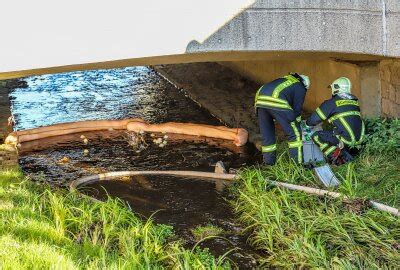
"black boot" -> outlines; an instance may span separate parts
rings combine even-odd
[[[341,154],[342,160],[343,158],[344,163],[350,162],[354,160],[354,158],[347,150],[343,149],[342,148]]]

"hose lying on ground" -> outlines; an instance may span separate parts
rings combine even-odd
[[[328,196],[334,198],[341,198],[344,200],[350,201],[350,199],[346,196],[340,193],[321,189],[304,186],[296,185],[288,183],[275,181],[267,180],[269,184],[279,187],[283,187],[292,190],[301,191],[306,193],[323,197],[324,196]],[[387,212],[399,217],[400,215],[399,209],[382,204],[371,200],[369,200],[369,201],[373,207],[381,211]]]
[[[118,172],[112,172],[94,175],[81,178],[75,180],[70,183],[70,188],[74,190],[81,185],[86,185],[97,181],[101,181],[112,180],[112,179],[124,176],[147,175],[164,175],[173,176],[194,177],[212,179],[220,180],[231,181],[235,180],[236,176],[235,174],[225,174],[209,172],[189,171],[122,171]]]
[[[45,138],[90,131],[115,130],[143,131],[148,132],[154,132],[171,133],[214,138],[229,140],[233,141],[235,145],[240,146],[244,145],[247,142],[248,134],[246,130],[241,128],[228,128],[224,126],[215,126],[187,123],[179,123],[171,122],[160,124],[150,124],[141,119],[126,119],[124,120],[100,120],[84,121],[69,123],[59,124],[31,129],[13,132],[8,135],[5,141],[6,144],[16,144]]]
[[[209,172],[187,171],[122,171],[120,172],[112,172],[89,176],[75,180],[70,183],[70,189],[75,191],[79,185],[86,185],[98,181],[112,180],[112,179],[124,176],[145,175],[166,175],[177,176],[194,177],[211,179],[229,181],[233,181],[239,178],[236,174],[215,173]],[[350,201],[348,197],[339,193],[321,189],[298,185],[266,179],[267,183],[277,187],[286,188],[290,190],[301,191],[309,194],[323,197],[324,196],[328,196],[334,198],[341,198]],[[392,207],[370,200],[371,205],[378,210],[392,214],[399,217],[400,213],[399,209]]]

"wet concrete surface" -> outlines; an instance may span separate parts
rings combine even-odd
[[[241,76],[230,69],[217,63],[190,63],[186,64],[162,65],[153,67],[160,75],[166,78],[179,88],[182,88],[194,100],[201,104],[214,115],[229,125],[245,128],[249,133],[249,140],[253,143],[260,144],[261,138],[259,133],[258,122],[254,108],[254,100],[255,94],[261,85]]]
[[[83,120],[104,119],[119,119],[137,117],[153,123],[172,121],[221,125],[220,121],[151,70],[145,67],[121,69],[79,72],[39,76],[24,79],[28,87],[17,87],[11,90],[12,111],[16,124],[14,129],[18,130],[59,123]],[[23,171],[35,181],[44,181],[60,186],[67,186],[70,181],[84,176],[113,171],[138,170],[180,170],[213,171],[216,161],[223,161],[228,169],[237,169],[245,165],[255,164],[260,161],[260,155],[252,145],[237,147],[228,141],[171,134],[139,134],[122,131],[100,131],[102,132],[74,134],[23,143],[19,149],[20,158],[19,162]],[[106,194],[126,200],[134,212],[147,218],[152,215],[156,222],[173,225],[177,235],[185,239],[188,247],[195,245],[191,231],[195,227],[211,224],[224,228],[223,238],[216,238],[205,241],[199,246],[208,247],[214,255],[221,255],[234,248],[238,249],[229,256],[235,264],[244,268],[250,268],[255,266],[253,257],[256,253],[246,244],[245,237],[240,235],[240,228],[236,226],[223,189],[224,184],[200,179],[186,179],[163,176],[124,178],[117,181],[97,183],[84,187],[84,191],[100,199],[104,199]],[[153,140],[166,137],[167,145],[160,147]],[[137,135],[142,137],[140,145],[131,143]]]

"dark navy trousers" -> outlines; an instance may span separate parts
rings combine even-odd
[[[303,159],[302,154],[302,143],[300,125],[295,119],[294,114],[292,110],[277,110],[265,108],[257,108],[257,112],[259,124],[260,131],[263,139],[263,144],[262,148],[264,164],[265,163],[268,165],[273,165],[276,161],[276,144],[275,121],[281,126],[288,140],[290,155],[293,160],[298,163],[302,163]]]
[[[335,150],[340,141],[335,135],[333,130],[324,130],[322,131],[317,131],[313,134],[312,138],[314,141],[319,147],[326,157],[330,158],[330,156]]]

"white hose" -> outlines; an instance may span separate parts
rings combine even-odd
[[[94,175],[81,178],[75,180],[70,183],[70,188],[72,191],[76,191],[78,186],[85,185],[98,181],[112,180],[112,179],[124,176],[147,175],[162,175],[179,176],[203,178],[218,180],[233,181],[239,177],[235,174],[229,174],[208,172],[190,171],[123,171],[119,172],[112,172]],[[342,198],[349,201],[348,197],[340,193],[321,189],[281,182],[264,179],[269,183],[274,186],[286,188],[290,190],[302,191],[308,194],[319,196],[328,196],[334,198]],[[399,209],[392,207],[370,200],[371,205],[378,210],[392,214],[395,216],[399,217],[400,213]]]
[[[309,187],[291,184],[283,182],[272,181],[267,179],[266,179],[269,183],[275,186],[279,187],[283,187],[291,190],[302,191],[308,194],[310,194],[320,196],[328,196],[334,198],[340,198],[340,197],[346,200],[349,200],[349,198],[341,193],[325,190]],[[399,217],[400,215],[399,209],[382,204],[371,200],[369,200],[369,201],[373,207],[381,211],[387,212]]]
[[[81,178],[75,180],[70,183],[70,188],[74,190],[81,185],[86,185],[98,181],[112,180],[112,179],[124,176],[147,175],[158,175],[181,176],[188,177],[205,178],[219,180],[232,181],[236,178],[236,174],[223,174],[210,172],[188,171],[122,171],[118,172],[112,172],[94,175]]]

